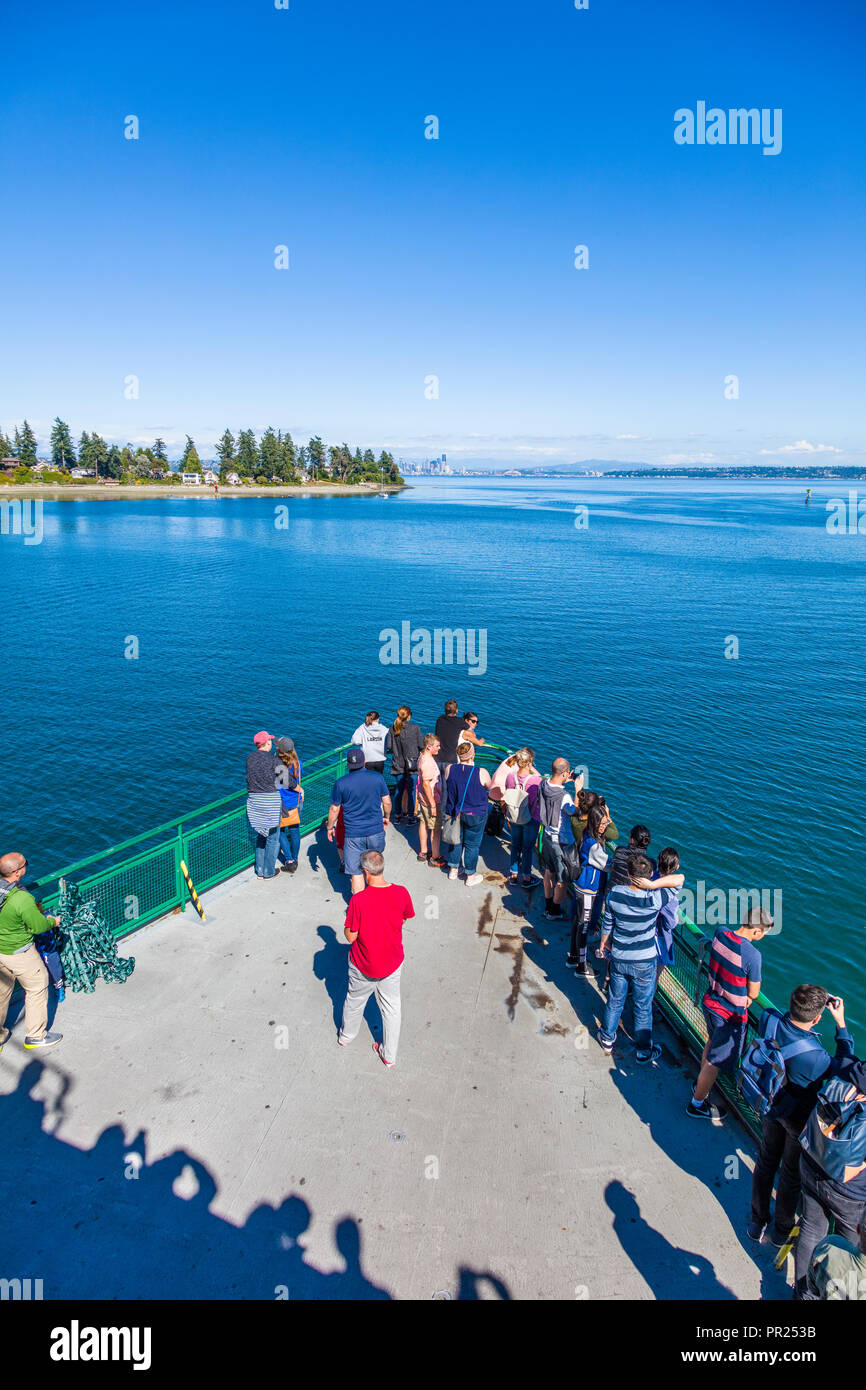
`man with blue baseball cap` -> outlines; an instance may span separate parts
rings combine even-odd
[[[368,850],[385,851],[385,832],[390,818],[391,802],[387,784],[381,773],[366,769],[363,749],[353,746],[347,753],[347,772],[335,782],[332,790],[327,829],[328,840],[334,840],[337,819],[342,806],[345,827],[344,870],[350,875],[353,894],[364,890],[365,881],[360,862],[362,854]]]

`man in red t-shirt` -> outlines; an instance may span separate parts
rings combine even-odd
[[[375,991],[383,1023],[383,1041],[372,1046],[387,1067],[395,1064],[401,1021],[400,979],[404,954],[402,940],[403,922],[415,916],[411,897],[405,887],[386,883],[384,876],[384,855],[377,850],[367,850],[360,857],[360,865],[366,881],[366,887],[351,897],[346,917],[344,935],[350,946],[348,969],[348,989],[338,1041],[343,1047],[356,1038],[368,997]]]

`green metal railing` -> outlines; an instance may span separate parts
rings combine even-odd
[[[38,881],[43,905],[49,912],[59,899],[59,880],[74,877],[84,896],[96,905],[116,939],[121,938],[184,906],[189,894],[179,866],[183,859],[199,894],[250,867],[254,861],[254,840],[246,816],[246,791],[237,791],[166,823],[85,858]],[[659,1004],[672,1026],[692,1052],[700,1056],[707,1036],[700,1001],[707,984],[706,937],[692,921],[681,917],[675,935],[675,964],[662,972],[658,992]],[[348,743],[305,761],[303,771],[304,798],[300,826],[302,835],[314,832],[326,820],[332,782],[345,771]],[[746,1124],[758,1134],[761,1120],[743,1101],[728,1077],[720,1077],[721,1088]],[[491,742],[476,748],[476,763],[491,768],[512,750]],[[772,1003],[761,993],[749,1014],[748,1035],[750,1041],[756,1032],[762,1011]]]
[[[94,902],[116,939],[121,938],[186,905],[188,891],[179,867],[183,859],[199,894],[244,870],[254,863],[254,839],[246,817],[246,791],[237,791],[166,823],[96,853],[38,880],[39,888],[49,890],[40,897],[49,913],[59,898],[59,881],[74,878],[85,897]],[[300,826],[302,834],[315,830],[326,817],[332,782],[346,770],[347,744],[307,760],[303,768],[304,798]]]

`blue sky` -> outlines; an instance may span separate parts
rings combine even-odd
[[[26,416],[43,437],[55,415],[119,442],[195,436],[203,454],[223,430],[270,425],[419,458],[446,450],[450,462],[543,463],[590,458],[656,462],[863,462],[864,300],[863,38],[866,27],[861,4],[727,0],[724,6],[597,0],[579,12],[571,0],[516,2],[306,0],[195,4],[184,1],[74,6],[49,0],[5,20],[0,146],[4,331],[0,345],[0,424],[7,430]],[[673,112],[697,104],[783,109],[782,153],[765,157],[760,146],[676,146]],[[573,268],[575,245],[589,246],[589,269]],[[289,246],[290,269],[274,269],[275,246]],[[124,117],[139,117],[140,139],[124,139]],[[424,139],[426,116],[439,117],[439,140]],[[739,377],[739,399],[725,399],[725,377]],[[439,399],[424,396],[427,377],[439,377]],[[138,377],[138,399],[124,397],[127,377]]]

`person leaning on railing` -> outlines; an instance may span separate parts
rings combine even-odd
[[[282,804],[281,809],[279,840],[283,871],[292,874],[297,871],[300,846],[300,813],[304,792],[301,782],[302,766],[292,738],[282,737],[277,740],[276,747],[278,760],[275,778]]]
[[[424,737],[418,724],[412,721],[410,706],[401,705],[385,739],[385,752],[392,757],[391,770],[397,782],[395,792],[393,821],[397,824],[415,824],[415,803],[418,762],[424,747]]]
[[[0,856],[0,1050],[11,1034],[4,1023],[16,980],[25,991],[25,1028],[24,1047],[30,1050],[42,1050],[56,1045],[62,1039],[62,1034],[48,1031],[47,1003],[49,991],[49,974],[32,939],[58,923],[59,919],[43,915],[32,895],[18,886],[27,869],[27,861],[21,853],[13,852]]]
[[[256,837],[255,860],[255,874],[262,878],[273,879],[279,876],[276,867],[278,853],[282,802],[276,783],[278,760],[273,751],[273,736],[262,730],[254,736],[255,751],[249,754],[246,761],[247,796],[247,818]]]

